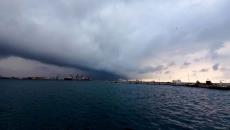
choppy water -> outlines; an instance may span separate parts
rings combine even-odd
[[[0,80],[0,130],[24,130],[28,129],[35,130],[39,129],[46,130],[76,130],[114,130],[134,130],[173,129],[177,130],[184,129],[205,129],[203,130],[217,129],[230,130],[230,91],[225,91],[204,89],[183,87],[163,86],[136,85],[120,84],[115,84],[107,82],[95,82],[53,81],[34,81]]]

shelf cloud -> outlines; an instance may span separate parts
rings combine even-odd
[[[230,39],[230,16],[229,11],[230,5],[230,1],[226,0],[167,0],[163,1],[153,0],[109,0],[67,0],[0,0],[0,54],[2,58],[12,56],[20,57],[37,61],[44,63],[58,66],[75,68],[95,75],[99,77],[126,78],[133,78],[156,73],[167,74],[177,71],[175,67],[185,65],[191,69],[195,63],[191,63],[196,59],[209,59],[210,66],[217,62],[227,66],[229,63],[225,62],[227,57],[220,54],[221,48],[227,46]],[[199,53],[204,51],[208,52],[205,58]],[[212,68],[217,71],[219,64],[217,64]],[[196,70],[198,71],[203,68],[203,66]]]

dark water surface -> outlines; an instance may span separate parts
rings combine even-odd
[[[163,86],[117,84],[95,81],[89,82],[65,81],[28,81],[6,80],[0,80],[0,130],[24,130],[28,129],[35,130],[106,130],[139,130],[170,129],[180,130],[181,129],[202,129],[206,130],[217,129],[230,130],[230,91],[225,91],[204,89],[183,87]]]

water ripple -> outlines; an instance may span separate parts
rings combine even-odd
[[[103,130],[103,129],[116,130],[144,130],[161,129],[159,130],[170,129],[172,130],[189,129],[193,130],[198,129],[204,130],[215,129],[226,130],[230,129],[230,91],[222,91],[194,88],[167,86],[134,85],[126,84],[114,84],[106,82],[80,82],[32,81],[0,81],[0,129],[31,129],[35,130],[46,129],[52,130],[57,129]]]

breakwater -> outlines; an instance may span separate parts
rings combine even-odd
[[[230,90],[230,83],[203,83],[195,82],[197,83],[185,82],[178,83],[168,82],[152,82],[148,81],[150,82],[146,81],[113,81],[113,83],[120,83],[135,84],[140,84],[155,85],[167,85],[181,87],[188,87],[203,88],[211,89],[226,90]]]

